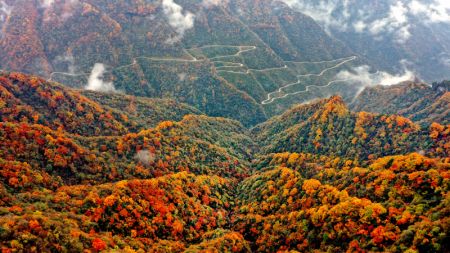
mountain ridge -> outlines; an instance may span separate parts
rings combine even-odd
[[[250,130],[234,119],[208,117],[192,107],[168,100],[160,100],[78,90],[19,73],[3,73],[0,77],[0,204],[0,245],[4,251],[59,251],[190,252],[208,252],[212,250],[240,252],[307,251],[322,250],[348,251],[361,250],[401,252],[407,250],[444,251],[449,246],[445,236],[450,227],[448,204],[449,178],[449,126],[433,123],[427,129],[401,116],[351,111],[339,95],[295,107]],[[80,102],[85,109],[72,113],[78,117],[72,124],[62,121],[56,124],[47,119],[72,112]],[[95,108],[97,120],[88,121],[89,108]],[[167,105],[177,109],[166,115]],[[121,127],[107,128],[110,121]],[[32,118],[34,112],[39,112],[39,119]]]
[[[10,71],[19,71],[44,77],[77,88],[86,87],[96,64],[104,65],[103,81],[114,85],[115,89],[131,95],[171,99],[188,104],[211,116],[221,116],[239,120],[247,126],[253,126],[299,102],[315,97],[327,97],[336,90],[346,90],[353,94],[356,90],[352,85],[331,82],[338,71],[349,69],[351,65],[365,62],[361,57],[319,77],[303,78],[297,77],[311,73],[320,72],[329,66],[313,62],[332,61],[357,55],[346,46],[327,35],[319,25],[309,17],[293,10],[283,3],[274,1],[258,1],[252,2],[236,0],[222,3],[206,4],[201,1],[179,1],[175,3],[182,11],[181,16],[188,18],[190,13],[194,15],[193,24],[178,34],[177,28],[171,26],[170,19],[164,11],[164,3],[160,1],[147,1],[125,0],[112,5],[94,0],[58,1],[42,6],[38,0],[24,1],[24,8],[19,8],[19,2],[6,1],[12,10],[4,25],[4,33],[0,43],[2,64],[0,68]],[[290,88],[304,93],[295,94],[296,101],[281,99],[269,105],[264,104],[268,94],[291,83],[297,83]],[[24,34],[14,34],[14,29],[26,31],[37,38],[23,43],[16,36],[26,37]],[[311,84],[324,88],[320,91],[305,88]],[[239,11],[250,8],[258,12],[253,15]],[[17,20],[28,20],[26,30]],[[12,59],[9,54],[16,56],[24,55],[23,59]],[[337,87],[330,89],[326,86],[330,82]],[[214,46],[216,51],[212,56],[209,51]],[[289,48],[289,52],[283,52],[283,48]],[[251,50],[240,50],[251,46]],[[35,52],[27,56],[24,52]],[[268,32],[275,36],[266,36]]]
[[[391,86],[379,86],[367,88],[357,97],[351,105],[352,109],[357,111],[362,110],[376,112],[399,114],[410,118],[422,124],[427,123],[429,124],[434,121],[445,125],[448,124],[449,112],[445,105],[448,101],[449,93],[449,83],[445,81],[438,83],[433,83],[431,86],[427,84],[409,82],[402,84]],[[440,107],[439,103],[443,104]]]
[[[0,248],[2,252],[124,252],[128,253],[293,252],[450,252],[450,81],[443,81],[450,61],[449,43],[450,7],[444,0],[357,0],[114,0],[0,0]]]

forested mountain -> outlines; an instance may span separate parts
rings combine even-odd
[[[389,0],[373,3],[349,1],[325,0],[320,4],[302,0],[266,1],[244,0],[215,1],[209,0],[149,0],[145,1],[129,0],[110,2],[91,0],[1,0],[0,68],[9,71],[18,71],[33,74],[73,87],[124,93],[131,95],[155,98],[169,98],[192,106],[210,116],[221,116],[239,120],[246,126],[253,126],[285,111],[296,104],[339,94],[349,103],[365,87],[379,84],[390,85],[419,78],[431,82],[448,78],[448,51],[445,14],[438,12],[432,22],[420,16],[427,10],[420,4],[405,0],[397,4]],[[370,6],[379,16],[361,16],[361,6]],[[424,34],[429,34],[433,42],[425,43]],[[445,5],[442,11],[448,11]]]
[[[6,73],[0,76],[1,101],[0,106],[2,121],[36,123],[45,125],[55,130],[61,128],[70,133],[89,136],[102,135],[117,135],[125,133],[129,130],[135,132],[154,126],[165,120],[180,120],[185,114],[202,114],[197,110],[191,107],[168,100],[156,99],[148,99],[86,91],[81,92],[69,89],[59,84],[46,81],[38,77],[25,75],[20,73]],[[130,118],[136,120],[131,122]]]
[[[332,38],[312,19],[278,1],[178,1],[142,1],[128,0],[109,2],[90,0],[63,0],[59,1],[20,0],[1,2],[9,12],[2,25],[2,35],[0,39],[0,68],[40,75],[48,79],[60,82],[73,87],[124,92],[128,94],[155,98],[169,98],[189,104],[211,116],[223,116],[239,120],[247,126],[262,122],[270,115],[279,113],[296,103],[318,97],[328,96],[337,91],[350,98],[354,95],[358,88],[341,81],[334,83],[329,89],[327,84],[336,79],[335,75],[353,64],[360,63],[364,61],[342,43]],[[96,78],[103,79],[94,85]]]
[[[274,155],[269,167],[244,180],[239,186],[237,198],[239,206],[233,222],[235,229],[244,235],[256,252],[287,252],[292,250],[300,252],[309,252],[315,249],[322,251],[351,252],[446,252],[450,246],[446,240],[448,233],[449,198],[440,190],[448,189],[448,174],[449,164],[415,154],[404,156],[384,157],[363,168],[348,162],[343,166],[339,166],[335,159],[320,158],[309,155],[294,153],[283,153]],[[322,160],[324,164],[311,164],[311,160],[317,162]]]
[[[450,106],[450,81],[444,81],[439,83],[434,83],[430,86],[426,84],[418,83],[409,83],[390,86],[379,86],[367,88],[359,95],[351,105],[351,109],[357,111],[363,111],[390,114],[396,114],[404,116],[422,124],[430,124],[434,122],[440,123],[446,125],[450,123]]]
[[[313,153],[347,158],[351,160],[364,161],[382,156],[396,154],[403,154],[411,152],[423,152],[428,155],[435,156],[449,156],[448,150],[441,153],[439,141],[432,138],[429,129],[421,127],[409,119],[400,116],[362,112],[356,113],[350,111],[340,97],[335,96],[325,100],[321,100],[310,104],[297,106],[280,116],[274,118],[260,125],[253,129],[253,134],[258,136],[258,142],[263,144],[262,153],[296,152],[303,153]],[[448,131],[448,127],[442,126],[446,131]]]
[[[415,72],[418,77],[428,82],[432,82],[450,78],[448,71],[450,67],[450,6],[448,1],[444,0],[325,0],[318,1],[308,0],[284,0],[294,9],[311,16],[332,36],[341,41],[355,52],[363,56],[375,68],[393,73],[400,72],[406,68]]]
[[[187,252],[450,252],[450,100],[449,71],[450,5],[444,0],[143,0],[0,0],[0,248],[2,253],[25,252],[153,252],[158,253]]]
[[[431,251],[444,252],[448,250],[449,212],[449,127],[436,123],[423,127],[404,117],[391,115],[349,111],[344,101],[338,96],[296,107],[249,131],[237,121],[201,115],[196,109],[173,101],[76,90],[20,73],[4,73],[0,78],[0,141],[0,204],[0,245],[5,252],[23,251],[27,252],[104,251],[149,252],[268,252],[293,250],[302,251]]]

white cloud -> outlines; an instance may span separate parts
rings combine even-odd
[[[42,3],[42,7],[46,7],[45,8],[52,6],[54,2],[54,0],[43,0]]]
[[[407,15],[408,15],[408,10],[402,2],[398,2],[395,4],[390,6],[390,9],[387,17],[380,19],[375,20],[375,21],[368,25],[369,31],[372,35],[378,36],[384,34],[393,34],[394,38],[397,42],[402,43],[409,39],[411,35],[409,31],[410,26]]]
[[[442,63],[447,66],[450,67],[450,59],[442,59]]]
[[[450,0],[435,0],[430,3],[423,3],[417,0],[412,0],[408,6],[412,14],[421,16],[425,22],[432,23],[450,23]]]
[[[0,12],[1,12],[5,14],[10,15],[12,10],[12,7],[11,7],[4,2],[5,1],[0,1]]]
[[[387,35],[391,36],[396,43],[404,43],[412,36],[410,31],[413,24],[412,19],[417,20],[425,25],[433,23],[450,23],[450,0],[389,0],[381,1],[374,6],[375,10],[367,6],[367,1],[355,1],[350,4],[348,0],[322,0],[318,1],[308,0],[281,0],[291,7],[310,16],[325,28],[326,31],[334,30],[343,31],[352,31],[358,33],[369,33],[376,39],[386,38]]]
[[[178,34],[176,38],[172,38],[168,40],[168,43],[172,43],[180,40],[183,36],[186,30],[193,28],[195,15],[188,11],[183,14],[183,7],[177,4],[172,0],[163,0],[162,3],[163,11],[166,16],[168,20],[169,25],[174,28],[177,33]]]
[[[339,72],[336,76],[336,80],[349,80],[348,82],[361,87],[361,91],[365,87],[379,85],[386,85],[384,86],[392,85],[407,81],[411,81],[415,79],[415,76],[413,72],[405,68],[402,74],[392,74],[385,72],[380,71],[373,73],[370,72],[370,67],[366,65],[362,65],[354,68],[350,71],[346,70]]]
[[[206,7],[217,6],[223,4],[227,2],[226,0],[203,0],[202,5]]]
[[[146,166],[148,166],[155,161],[156,157],[155,154],[154,154],[147,150],[139,150],[135,156],[134,158],[140,163]]]
[[[179,73],[178,76],[180,82],[181,80],[181,82],[186,80],[187,74],[185,73]]]
[[[74,74],[78,71],[77,70],[75,63],[75,60],[72,54],[70,53],[65,53],[67,54],[57,56],[55,59],[55,64],[61,65],[63,64],[67,66],[67,69],[68,73],[73,74]]]
[[[7,19],[10,15],[12,11],[12,7],[7,5],[4,1],[0,1],[0,38],[4,37],[3,36],[3,30]]]
[[[340,0],[332,1],[316,1],[292,0],[281,0],[292,8],[296,9],[307,15],[311,17],[316,21],[324,26],[325,30],[329,31],[330,28],[347,29],[347,23],[339,17],[332,14],[343,4],[343,9],[346,9],[346,1],[338,1]],[[349,15],[347,10],[345,10],[341,13],[343,14],[347,13]]]
[[[73,12],[75,7],[79,6],[80,3],[79,0],[66,0],[57,2],[59,8],[56,9],[52,7],[55,3],[55,0],[41,0],[40,3],[40,7],[44,9],[45,10],[43,18],[43,21],[52,23],[53,22],[58,22],[64,21],[71,17],[74,13]],[[52,21],[52,19],[57,19],[57,21]]]
[[[366,31],[366,29],[368,25],[362,21],[361,20],[356,22],[353,25],[354,30],[359,33],[363,32],[365,29]]]
[[[0,22],[4,22],[9,15],[10,15],[12,11],[12,7],[8,6],[4,1],[0,1]]]
[[[450,67],[450,56],[446,55],[442,55],[440,61],[443,65]]]
[[[104,64],[100,63],[96,63],[93,68],[89,77],[87,86],[84,89],[89,90],[107,92],[114,92],[116,91],[112,82],[105,82],[103,79],[104,74],[106,69],[105,68]]]

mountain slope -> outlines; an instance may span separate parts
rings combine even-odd
[[[347,0],[302,1],[298,0],[285,0],[291,7],[314,18],[330,35],[339,40],[358,54],[366,58],[368,63],[376,69],[393,73],[403,72],[406,67],[414,72],[420,78],[428,82],[440,81],[449,78],[450,35],[449,31],[450,23],[449,13],[450,9],[446,1],[434,0],[425,0],[421,1],[409,0],[398,1],[394,0],[385,0],[375,1],[365,0],[361,1]]]
[[[449,198],[440,191],[448,191],[448,174],[449,164],[435,159],[431,159],[415,154],[382,158],[373,162],[367,168],[355,167],[341,169],[327,165],[308,177],[303,177],[302,154],[279,154],[272,164],[273,168],[267,168],[242,181],[238,187],[238,204],[233,221],[235,227],[251,244],[253,250],[260,252],[288,251],[295,250],[306,252],[322,251],[359,252],[369,251],[380,252],[402,252],[409,250],[445,252],[449,245],[444,236],[449,232],[448,208]],[[279,163],[279,157],[288,157],[288,162]],[[297,167],[298,171],[283,166]]]
[[[99,252],[109,248],[133,253],[137,249],[153,252],[183,252],[187,247],[202,248],[217,247],[230,250],[239,247],[243,253],[248,245],[239,234],[223,229],[227,224],[228,209],[230,198],[228,193],[233,184],[230,180],[214,176],[197,176],[184,172],[147,180],[134,180],[90,186],[89,185],[65,186],[55,191],[35,191],[34,201],[29,202],[23,194],[16,194],[11,200],[13,207],[1,206],[2,212],[11,212],[9,216],[1,216],[0,223],[3,227],[1,244],[4,249],[11,245],[15,248],[20,247],[26,250],[36,249],[38,251],[82,251],[86,249]],[[51,203],[48,207],[44,202]],[[33,202],[36,206],[33,212]],[[26,239],[32,236],[33,240]]]
[[[449,124],[450,112],[449,104],[450,102],[450,85],[448,81],[440,83],[433,83],[432,87],[425,84],[410,83],[391,86],[381,86],[365,88],[350,106],[353,111],[363,111],[387,114],[398,114],[409,118],[418,123],[430,124],[434,122],[446,125]]]
[[[262,147],[262,153],[296,152],[303,153],[316,153],[331,156],[342,157],[364,161],[370,158],[388,155],[422,151],[428,154],[433,154],[436,147],[440,145],[430,136],[428,129],[421,129],[419,125],[404,117],[392,115],[373,114],[364,112],[356,113],[350,111],[340,97],[335,96],[325,100],[321,100],[305,105],[301,105],[254,128],[251,132],[257,136],[257,141]],[[447,146],[441,153],[436,155],[447,155],[449,151]]]
[[[44,171],[50,175],[60,176],[65,183],[85,183],[114,181],[131,178],[147,178],[179,171],[189,171],[200,174],[216,173],[231,176],[240,177],[247,173],[247,166],[253,153],[254,144],[247,135],[243,126],[232,120],[183,114],[197,111],[184,105],[178,105],[173,102],[157,100],[162,104],[152,104],[146,98],[134,98],[111,95],[106,99],[98,102],[106,102],[106,106],[88,99],[77,91],[52,83],[48,83],[38,78],[17,73],[0,76],[1,91],[0,102],[0,127],[2,142],[1,151],[2,157],[8,161],[26,162],[35,170]],[[130,100],[145,103],[131,112],[116,109],[124,104],[128,104]],[[172,109],[172,116],[164,114],[166,104],[175,105]],[[155,120],[181,118],[180,122],[163,121],[153,126]],[[147,119],[148,110],[164,112],[151,116],[157,119]],[[109,96],[105,94],[84,92],[92,96]],[[199,125],[206,126],[198,129]],[[173,109],[182,108],[178,111]]]
[[[101,108],[98,104],[90,100],[76,92],[59,85],[46,83],[43,79],[37,77],[27,76],[20,73],[11,73],[9,74],[2,74],[0,82],[2,95],[1,101],[2,117],[3,121],[18,122],[26,122],[39,123],[50,127],[54,129],[61,127],[70,133],[90,135],[108,134],[113,135],[122,134],[126,132],[125,121],[125,115]],[[89,124],[80,124],[85,121]]]
[[[173,252],[268,252],[294,250],[303,251],[374,251],[387,252],[422,251],[445,252],[448,248],[449,218],[449,127],[434,123],[426,130],[404,117],[350,111],[339,96],[296,107],[282,115],[274,118],[250,131],[235,120],[188,114],[199,110],[172,101],[77,90],[20,73],[11,73],[0,76],[0,214],[0,246],[3,251],[60,252],[70,251]],[[432,158],[411,152],[419,148]],[[75,120],[70,121],[60,115],[73,115]],[[118,127],[107,127],[113,123]]]
[[[235,0],[218,3],[213,3],[197,0],[179,0],[170,5],[165,1],[149,1],[123,0],[112,3],[97,0],[53,1],[49,4],[39,0],[25,1],[9,1],[2,1],[10,11],[5,19],[0,40],[0,68],[10,71],[20,71],[30,74],[38,74],[48,79],[79,88],[86,88],[93,72],[107,84],[113,84],[116,90],[132,95],[156,98],[168,98],[191,105],[207,115],[232,118],[240,121],[246,126],[252,126],[262,122],[270,116],[283,112],[294,104],[318,97],[326,97],[337,91],[349,97],[359,90],[344,82],[333,82],[337,73],[365,61],[340,42],[332,38],[311,18],[293,10],[280,1]],[[172,22],[170,8],[175,5],[183,22]],[[95,66],[104,66],[104,72],[93,71]],[[242,12],[251,9],[255,14]]]
[[[107,94],[96,92],[82,92],[67,88],[59,84],[45,81],[41,78],[12,72],[14,73],[1,73],[0,78],[1,100],[0,107],[2,120],[12,122],[26,122],[43,124],[55,130],[61,127],[67,132],[86,136],[97,135],[119,135],[130,131],[135,132],[155,126],[160,122],[166,120],[181,120],[186,114],[201,114],[197,109],[168,100],[139,98],[113,94]]]
[[[230,2],[230,9],[237,15],[253,30],[271,49],[285,61],[311,61],[330,60],[347,57],[352,54],[351,50],[346,47],[340,42],[328,36],[312,18],[294,10],[285,5],[275,1],[251,1],[239,0]]]
[[[179,103],[173,100],[165,99],[159,99],[149,98],[130,96],[122,94],[106,94],[102,92],[88,91],[81,91],[82,95],[100,104],[104,107],[124,113],[128,117],[129,121],[135,123],[132,129],[144,129],[157,126],[159,122],[166,121],[164,120],[178,121],[182,120],[183,116],[190,114],[201,115],[202,113],[198,110],[185,104]]]

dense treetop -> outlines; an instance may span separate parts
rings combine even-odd
[[[76,90],[20,73],[5,73],[0,78],[0,244],[3,252],[161,252],[301,252],[309,251],[366,252],[445,252],[449,250],[448,237],[450,225],[450,175],[449,142],[450,126],[442,123],[419,124],[403,116],[350,111],[341,97],[335,96],[296,107],[250,130],[237,121],[206,116],[190,106],[173,101]]]

